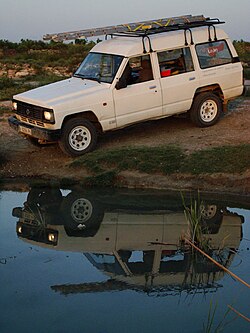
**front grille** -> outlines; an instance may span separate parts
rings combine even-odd
[[[41,121],[39,126],[44,126],[40,124],[44,122],[49,122],[44,119],[44,111],[51,111],[51,109],[46,108],[30,104],[22,102],[17,101],[17,107],[16,114],[21,116],[29,120],[25,122],[28,122],[33,123],[30,121],[35,120]]]
[[[33,125],[41,127],[45,127],[45,124],[41,121],[32,119],[22,116],[17,116],[17,119],[23,122],[32,124]]]

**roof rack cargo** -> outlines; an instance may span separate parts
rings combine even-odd
[[[86,39],[84,38],[91,37],[108,35],[115,36],[123,36],[142,37],[158,33],[176,30],[183,30],[185,31],[195,27],[208,26],[209,34],[209,39],[211,39],[210,28],[217,24],[226,23],[216,18],[215,19],[207,18],[202,15],[192,16],[194,15],[184,15],[184,16],[165,18],[144,21],[103,27],[76,31],[48,34],[44,35],[43,38],[45,40],[52,40],[57,42],[61,42],[65,40]],[[215,33],[215,39],[216,37],[216,31]]]

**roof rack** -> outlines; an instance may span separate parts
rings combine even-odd
[[[140,37],[148,36],[153,34],[170,31],[177,30],[188,30],[195,27],[208,26],[209,28],[209,34],[211,39],[210,31],[210,27],[216,24],[221,24],[226,22],[222,22],[218,19],[213,19],[207,18],[202,15],[194,16],[190,15],[176,17],[164,18],[153,20],[123,24],[113,26],[109,26],[98,28],[81,30],[77,31],[66,32],[51,34],[47,34],[43,36],[43,40],[52,40],[58,42],[66,40],[84,39],[88,37],[102,36],[107,35],[115,36],[116,35]]]

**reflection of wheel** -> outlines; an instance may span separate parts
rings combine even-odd
[[[93,198],[87,197],[88,195],[75,192],[71,192],[63,201],[61,207],[62,215],[64,218],[64,223],[65,227],[75,230],[79,231],[84,230],[90,228],[94,228],[98,230],[103,218],[103,211],[99,203]]]
[[[62,132],[62,136],[59,141],[59,145],[62,150],[67,154],[71,156],[79,156],[91,151],[95,148],[97,141],[97,133],[96,129],[93,124],[89,121],[85,119],[79,118],[72,118],[66,122],[63,128]]]
[[[200,127],[207,127],[213,125],[218,121],[222,111],[222,103],[220,98],[216,95],[212,93],[204,93],[197,96],[194,101],[192,107],[190,111],[190,116],[193,123]]]
[[[200,209],[202,219],[202,223],[205,234],[206,233],[214,234],[218,232],[223,218],[223,213],[221,209],[216,205],[205,204],[201,204]]]
[[[201,205],[200,208],[202,217],[207,220],[210,220],[215,217],[218,210],[216,205]]]
[[[90,219],[93,212],[93,208],[91,202],[88,200],[84,198],[78,198],[80,199],[76,199],[72,204],[71,209],[71,215],[73,219],[77,224],[78,222],[77,228],[80,229],[83,225],[85,228],[85,224],[84,223],[88,221]]]

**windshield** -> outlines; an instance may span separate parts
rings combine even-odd
[[[108,54],[96,53],[89,53],[77,70],[74,75],[74,77],[79,77],[85,79],[95,80],[99,82],[112,83],[116,73],[122,61],[123,57],[121,56]]]

